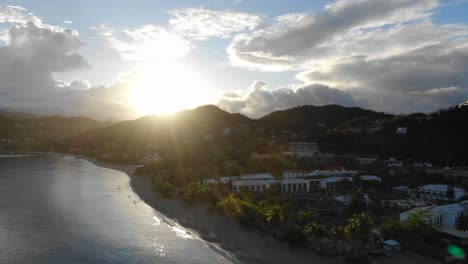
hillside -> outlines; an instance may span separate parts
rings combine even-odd
[[[288,129],[312,132],[317,131],[322,131],[328,129],[332,129],[349,121],[359,119],[368,122],[380,119],[387,119],[392,117],[392,115],[377,112],[356,107],[345,107],[337,105],[315,106],[309,105],[273,112],[257,120],[265,126],[277,129]]]
[[[407,115],[391,115],[354,107],[344,107],[336,105],[319,106],[303,106],[274,112],[259,119],[253,120],[240,114],[234,114],[226,112],[213,105],[206,105],[190,110],[182,111],[170,116],[146,116],[136,120],[124,121],[108,125],[87,118],[77,117],[68,118],[59,116],[47,117],[20,115],[0,115],[0,138],[16,140],[15,146],[22,148],[29,146],[35,149],[69,151],[73,149],[92,155],[120,155],[134,160],[142,155],[157,150],[178,155],[182,152],[191,152],[192,157],[209,151],[212,160],[238,159],[248,155],[252,152],[267,153],[274,147],[269,143],[275,131],[284,130],[292,132],[281,137],[282,141],[304,140],[318,143],[320,151],[342,154],[348,153],[373,154],[429,161],[439,164],[466,164],[468,157],[465,151],[468,146],[467,138],[468,106],[457,106],[429,114],[418,113]],[[407,127],[408,133],[404,135],[394,133],[398,127]],[[229,136],[224,135],[225,128],[231,128]],[[291,136],[301,131],[300,139]]]
[[[72,136],[91,131],[106,125],[92,119],[81,117],[69,117],[53,116],[47,117],[24,114],[10,114],[0,115],[0,134],[1,146],[7,149],[12,149],[43,150],[49,146],[59,143],[63,143],[67,139]]]
[[[410,158],[418,160],[430,161],[440,165],[455,165],[466,164],[468,161],[468,154],[465,152],[468,147],[468,126],[464,125],[468,122],[468,106],[456,106],[429,114],[416,114],[396,116],[389,121],[382,125],[382,130],[377,133],[372,134],[360,133],[356,134],[339,131],[331,131],[318,137],[318,141],[322,150],[339,153],[355,153],[376,154],[389,157],[393,156],[401,158]],[[408,133],[404,135],[394,133],[397,127],[407,127]]]

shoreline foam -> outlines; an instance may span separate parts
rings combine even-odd
[[[210,214],[201,206],[194,204],[188,204],[177,198],[164,198],[152,189],[151,180],[147,177],[134,175],[135,165],[122,165],[105,163],[81,156],[76,156],[76,158],[84,159],[98,166],[123,172],[127,174],[130,180],[130,186],[135,193],[148,205],[158,211],[166,217],[174,220],[199,238],[209,247],[225,258],[235,263],[283,263],[291,262],[300,264],[303,263],[342,263],[342,258],[338,257],[328,257],[318,256],[311,250],[299,248],[293,250],[285,243],[280,242],[277,238],[271,236],[255,228],[246,228],[241,226],[234,220],[222,215]]]

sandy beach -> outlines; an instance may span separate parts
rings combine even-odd
[[[134,175],[135,165],[121,165],[104,163],[84,157],[75,157],[88,160],[98,166],[121,171],[127,174],[130,179],[130,185],[134,192],[147,204],[182,226],[205,241],[207,245],[234,263],[258,264],[263,263],[310,263],[333,264],[344,263],[344,258],[337,256],[319,256],[312,250],[300,248],[292,249],[286,244],[256,228],[247,228],[240,225],[234,220],[222,215],[210,214],[201,206],[194,204],[188,204],[177,198],[164,198],[152,189],[151,179],[147,177]],[[410,253],[399,253],[392,258],[380,259],[375,263],[439,263],[427,258]]]

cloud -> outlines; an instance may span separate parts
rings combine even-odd
[[[97,27],[93,27],[92,30],[100,41],[104,42],[111,48],[118,52],[122,58],[128,60],[141,61],[159,59],[175,59],[183,57],[189,52],[192,47],[191,43],[178,35],[170,31],[163,27],[148,24],[134,29],[118,29],[107,27],[103,25]]]
[[[299,74],[298,78],[306,82],[318,82],[333,86],[340,86],[345,85],[349,86],[362,87],[368,89],[390,91],[427,91],[447,87],[468,87],[468,39],[461,39],[459,40],[436,44],[424,47],[400,54],[384,58],[374,58],[366,56],[359,56],[343,59],[337,61],[326,69],[317,69]]]
[[[0,23],[23,23],[23,24],[30,21],[34,22],[37,24],[41,24],[42,22],[40,18],[31,13],[26,9],[22,7],[18,6],[6,5],[1,5],[0,3]]]
[[[82,68],[87,66],[86,61],[77,51],[82,45],[77,32],[73,30],[43,25],[38,25],[30,21],[25,24],[13,25],[8,31],[7,45],[0,47],[0,79],[2,80],[0,92],[17,93],[30,92],[34,89],[41,90],[52,90],[55,88],[54,81],[50,75],[54,72],[59,72]]]
[[[62,21],[66,24],[70,24],[74,23],[70,20],[69,20]]]
[[[422,45],[441,41],[448,38],[466,34],[466,27],[433,25],[430,19],[433,11],[437,6],[437,1],[433,0],[340,0],[327,5],[322,12],[313,14],[296,13],[279,16],[272,25],[237,36],[228,48],[231,63],[236,66],[248,67],[264,70],[282,70],[301,69],[313,66],[317,67],[326,64],[328,60],[350,55],[365,54],[381,56],[390,52],[409,50]],[[387,38],[393,45],[384,45],[382,50],[375,48],[389,35],[397,39]],[[418,40],[414,44],[411,40]]]
[[[126,91],[132,76],[125,76],[108,87],[94,87],[86,80],[75,79],[69,83],[53,79],[53,73],[82,69],[89,66],[86,60],[79,52],[80,48],[84,45],[80,39],[78,32],[72,29],[44,24],[37,19],[25,9],[19,7],[9,8],[7,20],[3,12],[1,22],[12,24],[5,32],[4,45],[0,47],[0,108],[6,110],[42,114],[81,115],[102,119],[115,118],[131,118],[136,117],[135,111],[131,108],[126,97]],[[25,21],[30,17],[31,21]]]
[[[228,92],[223,95],[217,104],[220,108],[230,112],[241,113],[254,118],[263,116],[273,111],[304,105],[315,105],[338,104],[346,106],[353,106],[357,104],[349,92],[337,89],[333,89],[324,85],[317,84],[300,86],[286,87],[282,87],[269,90],[266,83],[262,81],[255,81],[247,91],[235,92]]]
[[[253,30],[260,26],[263,22],[263,17],[259,15],[250,13],[230,11],[219,11],[200,8],[189,8],[185,9],[178,9],[170,11],[170,15],[175,16],[169,20],[170,28],[173,31],[183,36],[195,39],[201,40],[214,37],[221,38],[229,38],[235,33],[241,32],[245,30]]]

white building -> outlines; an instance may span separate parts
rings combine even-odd
[[[328,170],[316,170],[314,171],[309,173],[303,176],[306,177],[330,177],[349,176],[353,176],[357,174],[357,171],[353,171],[343,170],[338,171],[332,170],[334,171]]]
[[[158,153],[153,153],[155,154],[148,155],[143,158],[140,162],[143,164],[144,164],[152,162],[161,161],[162,159]]]
[[[418,210],[428,210],[431,214],[430,219],[428,219],[429,222],[437,231],[445,233],[460,239],[462,244],[468,244],[468,235],[467,230],[459,230],[463,228],[460,224],[465,221],[462,220],[468,216],[468,203],[464,202],[460,202],[462,203],[457,203],[440,206],[432,206],[420,208],[416,208],[400,214],[400,221],[407,221],[409,214]]]
[[[407,134],[407,127],[398,127],[396,130],[396,134]]]
[[[280,181],[281,188],[281,192],[286,193],[308,192],[310,191],[310,182],[309,180],[299,179],[287,179]]]
[[[425,185],[412,190],[411,189],[410,195],[421,199],[435,200],[448,201],[454,201],[458,200],[466,195],[466,191],[460,188],[451,186],[449,185],[437,184],[435,185]],[[453,191],[453,195],[449,193]]]
[[[403,167],[403,162],[399,160],[398,160],[395,158],[389,158],[389,160],[387,162],[387,166],[390,167]]]
[[[203,181],[203,185],[218,184],[219,182],[218,180],[214,179],[206,179],[204,180]]]
[[[288,171],[283,171],[283,179],[287,179],[300,178],[304,176],[309,173],[310,173],[310,171],[292,170],[286,170]]]
[[[239,192],[244,188],[248,189],[251,192],[262,192],[266,189],[272,187],[272,186],[277,184],[277,181],[271,180],[243,180],[241,181],[237,181],[232,183],[232,188],[233,192]]]
[[[282,153],[287,156],[310,157],[313,157],[318,151],[318,147],[317,143],[298,142],[296,143],[289,143],[288,146],[288,151]]]
[[[254,174],[243,174],[239,176],[221,177],[220,180],[221,182],[226,183],[240,181],[262,180],[274,180],[274,177],[269,173],[258,173]]]
[[[359,164],[364,165],[369,165],[375,163],[377,161],[377,157],[375,156],[371,156],[373,157],[357,157],[356,160]]]
[[[240,177],[238,176],[231,176],[229,177],[220,177],[220,181],[224,183],[226,183],[238,181],[240,180]]]
[[[349,177],[330,177],[328,178],[320,179],[320,183],[319,188],[328,190],[333,192],[339,190],[340,186],[342,183],[347,181],[351,182],[353,178]]]
[[[274,180],[274,177],[269,173],[256,173],[254,174],[242,174],[239,176],[241,180]]]
[[[371,175],[363,175],[359,177],[361,178],[360,179],[363,181],[376,181],[381,182],[381,178],[377,176]]]

